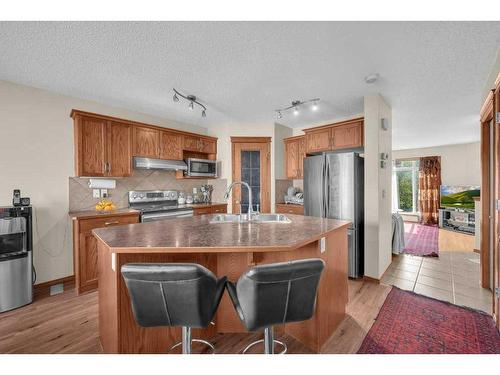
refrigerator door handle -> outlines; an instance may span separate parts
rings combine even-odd
[[[327,164],[326,157],[324,157],[322,163],[322,194],[321,217],[326,218],[327,216],[327,203],[328,205],[327,196],[327,185],[328,181],[326,175],[327,168]]]
[[[329,212],[330,204],[330,166],[327,158],[325,156],[325,184],[324,182],[325,190],[325,213],[324,217],[328,218],[330,216]]]

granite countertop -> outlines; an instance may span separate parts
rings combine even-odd
[[[111,227],[94,229],[93,234],[110,248],[112,252],[125,253],[142,253],[169,252],[176,253],[217,252],[240,252],[281,251],[292,250],[318,240],[328,233],[348,226],[351,222],[345,221],[287,214],[292,223],[225,223],[209,224],[213,215],[207,215]]]
[[[81,211],[69,212],[69,216],[73,219],[90,218],[106,217],[113,216],[121,216],[134,214],[138,214],[141,212],[139,210],[128,208],[123,208],[110,211],[99,211],[93,210]],[[194,209],[201,208],[216,206],[227,205],[227,203],[211,202],[213,203],[200,203],[190,204],[178,205],[179,208],[190,208]]]
[[[99,211],[95,210],[81,211],[69,212],[69,215],[73,220],[85,218],[96,218],[103,217],[118,216],[122,216],[134,214],[138,214],[141,213],[137,210],[128,208],[124,208],[122,209],[117,209],[109,211]]]

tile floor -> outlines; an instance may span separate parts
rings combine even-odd
[[[492,296],[490,291],[480,286],[480,273],[479,254],[472,252],[440,251],[440,257],[421,257],[403,254],[396,256],[380,282],[384,284],[394,285],[402,289],[413,291],[417,293],[456,304],[470,307],[484,311],[491,314],[492,306]]]

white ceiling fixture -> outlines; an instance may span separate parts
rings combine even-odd
[[[379,78],[379,74],[377,73],[373,73],[375,74],[371,74],[365,77],[365,82],[368,84],[372,84],[376,82]]]
[[[304,105],[311,104],[310,106],[312,110],[313,111],[317,111],[319,107],[318,102],[321,100],[318,98],[314,98],[316,99],[311,99],[303,101],[297,100],[292,101],[290,106],[281,109],[277,109],[275,110],[277,119],[281,119],[283,118],[283,114],[289,111],[289,110],[293,110],[293,114],[298,117],[300,110],[299,112],[299,107],[303,107]]]
[[[319,111],[303,110],[296,117],[292,113],[278,122],[291,127],[302,127],[363,114],[364,95],[380,92],[392,108],[393,148],[399,149],[478,141],[480,136],[478,122],[484,87],[500,44],[500,22],[487,22],[0,22],[0,79],[166,118],[175,121],[209,127],[214,124],[273,124],[276,120],[274,109],[294,98],[321,97]],[[173,102],[171,93],[165,87],[196,88],[196,96],[210,100],[210,115],[201,121],[200,113]],[[374,84],[366,84],[363,77],[376,71],[382,77]]]
[[[173,102],[179,102],[179,96],[189,101],[189,103],[188,107],[190,110],[194,110],[194,104],[196,104],[202,108],[201,116],[206,118],[206,108],[203,104],[198,101],[196,96],[194,95],[184,95],[174,88],[173,87],[174,94],[173,98]]]

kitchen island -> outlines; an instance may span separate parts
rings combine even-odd
[[[309,321],[286,324],[282,330],[316,352],[320,352],[344,317],[348,294],[347,289],[348,248],[347,229],[350,222],[297,215],[287,215],[291,222],[285,223],[246,222],[210,223],[214,215],[202,216],[96,229],[92,232],[97,239],[99,266],[99,331],[102,345],[105,353],[166,353],[171,346],[181,338],[181,329],[167,327],[143,328],[135,323],[126,286],[120,272],[121,265],[129,263],[191,262],[201,264],[215,273],[218,277],[227,276],[229,280],[236,281],[243,272],[254,265],[317,257],[323,259],[326,265],[320,281],[315,315]],[[193,337],[209,339],[219,333],[246,332],[235,311],[226,292],[214,318],[214,324],[204,329],[193,330]],[[324,237],[324,246],[320,246]]]

